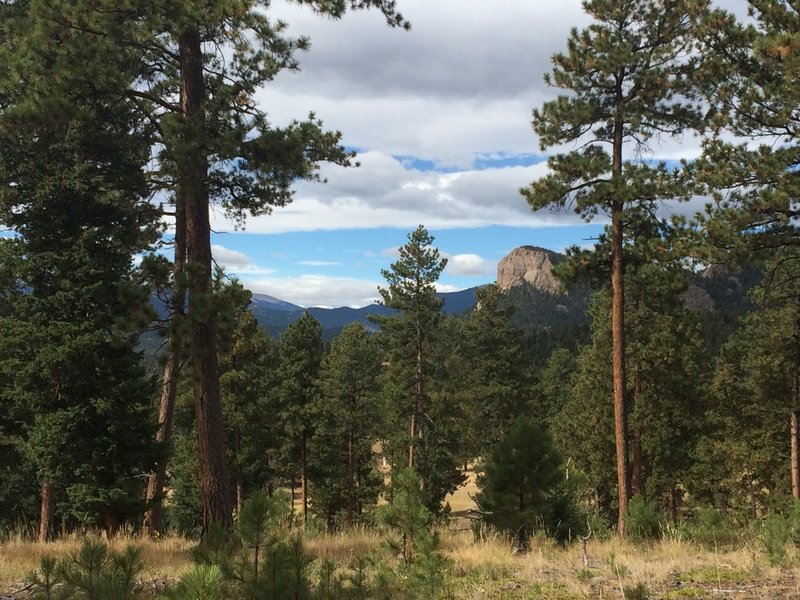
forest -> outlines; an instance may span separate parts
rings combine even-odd
[[[201,541],[191,555],[197,564],[164,598],[447,597],[447,566],[437,529],[457,516],[446,499],[477,472],[477,490],[468,521],[478,537],[489,530],[522,555],[545,543],[575,548],[591,539],[654,540],[676,534],[712,549],[737,543],[747,531],[774,565],[786,565],[800,539],[800,294],[797,206],[800,120],[800,14],[788,0],[749,0],[749,18],[741,19],[704,0],[584,0],[590,26],[573,29],[544,80],[560,94],[532,109],[532,127],[547,157],[548,173],[519,191],[532,210],[562,208],[609,224],[592,249],[573,247],[557,270],[566,296],[590,289],[584,324],[538,325],[525,290],[504,294],[494,284],[478,288],[476,310],[444,316],[435,285],[447,263],[424,225],[411,232],[378,292],[392,314],[375,317],[376,333],[354,322],[327,345],[320,324],[308,313],[273,340],[249,312],[250,292],[211,260],[209,209],[223,210],[239,223],[290,204],[296,182],[320,180],[320,163],[356,166],[356,155],[314,115],[278,128],[253,97],[282,70],[296,70],[309,42],[270,18],[270,1],[17,0],[0,6],[0,225],[0,458],[0,537],[21,533],[42,543],[83,533],[133,534],[144,539],[175,534]],[[117,555],[91,537],[69,563],[45,558],[31,585],[44,597],[128,598],[141,559],[134,548]],[[381,531],[390,541],[385,559],[352,563],[346,577],[335,563],[312,564],[303,532]],[[684,295],[697,273],[711,266],[747,299],[706,313],[687,308]],[[339,19],[348,11],[379,10],[389,28],[410,28],[393,0],[299,0],[324,17]],[[660,162],[647,158],[660,139],[702,138],[702,153],[690,159]],[[145,333],[161,340],[157,361],[140,350]],[[95,567],[108,589],[88,590],[85,578]],[[705,210],[687,216],[680,205],[705,198]]]

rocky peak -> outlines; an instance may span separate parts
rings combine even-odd
[[[497,278],[497,286],[502,290],[507,290],[526,281],[539,290],[554,294],[561,293],[561,284],[552,272],[553,267],[563,260],[563,256],[545,249],[531,246],[522,246],[514,250],[498,263]]]

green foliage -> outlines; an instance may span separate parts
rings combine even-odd
[[[333,342],[330,351],[324,358],[320,371],[318,397],[312,409],[315,431],[309,446],[310,457],[311,493],[314,499],[312,510],[326,519],[329,530],[341,522],[351,525],[362,518],[363,508],[375,504],[383,481],[374,466],[373,443],[386,429],[386,411],[379,400],[379,378],[381,367],[381,356],[377,340],[358,322],[345,327]]]
[[[215,565],[207,565],[199,564],[193,566],[187,573],[183,575],[177,585],[160,596],[158,600],[225,600],[230,597],[225,594],[225,586],[222,571]]]
[[[35,470],[39,483],[50,482],[60,497],[67,496],[66,515],[85,524],[100,526],[112,531],[142,513],[140,473],[148,471],[156,458],[150,402],[154,387],[135,350],[138,335],[150,318],[148,291],[131,264],[131,254],[146,251],[155,239],[156,208],[147,201],[147,185],[140,166],[150,147],[129,106],[83,97],[65,112],[44,121],[22,119],[15,105],[0,115],[0,138],[5,149],[0,158],[0,220],[18,236],[0,250],[3,285],[0,313],[0,380],[0,399],[4,409],[0,426],[10,438],[0,452],[20,456],[21,472]],[[31,32],[29,25],[21,24],[15,34],[23,37]]]
[[[301,318],[290,325],[281,336],[279,353],[278,428],[282,433],[274,460],[287,470],[283,473],[293,481],[298,475],[302,486],[308,486],[309,468],[309,458],[308,447],[314,431],[314,404],[317,394],[318,379],[323,356],[322,325],[307,311]],[[301,507],[303,519],[307,519],[307,504]]]
[[[661,534],[661,522],[663,519],[650,503],[641,495],[637,494],[631,498],[628,508],[628,512],[625,517],[626,527],[629,536],[635,540],[651,540],[659,538]]]
[[[734,547],[742,542],[745,529],[730,517],[726,517],[719,511],[712,507],[704,507],[697,512],[694,522],[686,526],[685,530],[691,540],[709,550],[715,550],[728,547]]]
[[[772,514],[766,518],[763,524],[762,531],[761,540],[768,557],[769,562],[774,566],[782,565],[786,559],[787,546],[791,537],[791,529],[786,517],[778,514]]]
[[[627,600],[649,600],[650,596],[650,592],[648,586],[643,582],[639,582],[633,586],[623,586],[623,597]]]
[[[481,490],[477,498],[486,522],[512,535],[520,549],[527,550],[530,538],[538,528],[560,541],[564,541],[582,532],[585,522],[575,504],[574,492],[569,486],[563,471],[561,458],[553,448],[550,436],[531,420],[520,417],[513,423],[506,438],[495,446],[477,482]]]
[[[375,587],[389,597],[397,597],[391,594],[402,593],[402,597],[416,599],[433,598],[444,584],[444,577],[448,564],[446,560],[438,551],[438,537],[432,530],[433,516],[424,505],[420,488],[420,478],[410,469],[404,469],[393,475],[392,488],[392,502],[384,514],[384,521],[394,532],[394,537],[387,540],[388,548],[403,559],[397,570],[388,570],[385,565],[379,568]]]
[[[129,546],[121,553],[110,552],[105,544],[87,538],[79,551],[60,561],[48,556],[42,559],[39,572],[33,573],[28,577],[32,590],[33,598],[44,600],[131,600],[137,597],[138,585],[138,578],[144,569],[140,548]]]
[[[512,323],[515,307],[506,305],[504,295],[495,285],[487,285],[476,290],[477,307],[462,319],[448,319],[445,325],[445,335],[450,341],[446,348],[445,371],[442,394],[450,412],[459,411],[462,423],[460,435],[467,439],[462,450],[465,460],[485,455],[493,444],[503,438],[512,422],[527,409],[526,403],[532,380],[530,370],[524,366],[529,362],[522,345],[522,334]]]
[[[436,295],[435,284],[447,263],[432,244],[434,239],[422,225],[408,235],[408,242],[400,248],[400,258],[382,273],[388,284],[388,288],[379,288],[383,304],[398,311],[392,316],[374,317],[381,328],[381,341],[385,348],[389,365],[383,380],[392,433],[387,441],[388,450],[398,457],[405,455],[404,464],[412,467],[423,481],[424,501],[430,511],[438,512],[446,494],[454,490],[464,479],[459,469],[465,457],[453,447],[458,445],[456,420],[447,393],[433,394],[442,383],[445,372],[442,368],[444,357],[436,355],[443,349],[440,341],[442,300]]]
[[[220,527],[212,528],[192,554],[201,567],[190,573],[189,581],[183,581],[167,593],[167,597],[177,600],[199,597],[197,589],[206,590],[209,599],[217,597],[213,594],[250,600],[300,600],[313,597],[309,570],[313,559],[306,550],[299,535],[291,534],[284,528],[288,515],[288,507],[284,501],[270,498],[262,493],[255,493],[244,502],[233,535]]]

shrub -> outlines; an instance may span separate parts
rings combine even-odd
[[[772,514],[764,521],[761,539],[767,554],[768,561],[774,566],[784,564],[786,557],[786,548],[791,536],[790,526],[787,518],[780,515]]]
[[[140,548],[130,546],[121,553],[110,552],[107,546],[100,542],[87,539],[78,552],[61,561],[48,556],[42,559],[39,571],[28,576],[33,598],[45,600],[65,600],[69,599],[92,600],[126,600],[135,598],[137,587],[137,577],[144,569]]]
[[[632,497],[628,506],[628,511],[625,517],[625,522],[628,533],[631,539],[636,540],[650,540],[658,538],[660,534],[660,521],[659,516],[651,504],[647,502],[643,496],[638,494]]]
[[[512,424],[506,437],[496,445],[478,481],[481,490],[478,496],[478,502],[486,514],[486,522],[514,536],[517,547],[522,550],[526,550],[536,527],[562,542],[585,531],[585,521],[578,509],[574,497],[574,492],[564,476],[561,458],[554,448],[550,436],[530,419],[520,418]]]

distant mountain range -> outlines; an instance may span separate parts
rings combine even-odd
[[[542,248],[524,246],[516,249],[499,262],[496,280],[499,288],[506,294],[507,300],[517,308],[512,321],[525,334],[531,347],[542,346],[536,352],[546,357],[553,344],[575,345],[587,335],[589,320],[586,310],[591,289],[575,284],[565,291],[553,273],[553,267],[566,259],[563,255]],[[757,269],[733,270],[717,265],[691,275],[689,289],[682,295],[687,308],[703,313],[712,347],[718,346],[734,328],[738,315],[752,308],[747,298],[747,291],[761,279]],[[373,315],[390,315],[394,312],[385,306],[373,304],[359,308],[344,307],[332,308],[313,307],[305,308],[265,294],[253,294],[250,308],[259,324],[274,338],[278,338],[288,326],[308,312],[322,325],[325,342],[334,339],[346,325],[355,322],[363,323],[372,332],[379,328],[368,318]],[[460,291],[437,294],[444,301],[443,312],[451,316],[471,310],[476,306],[475,287]],[[163,340],[154,332],[142,337],[142,347],[156,353]],[[165,312],[163,305],[155,309],[161,313]]]
[[[359,308],[344,307],[332,308],[324,308],[318,307],[304,308],[265,294],[253,294],[250,308],[259,324],[272,336],[277,338],[291,323],[303,316],[305,312],[309,313],[323,326],[323,337],[327,342],[336,337],[343,327],[353,322],[361,322],[370,330],[377,330],[377,326],[368,318],[372,315],[391,315],[394,311],[382,305],[374,304]],[[470,310],[476,305],[475,288],[470,288],[462,291],[437,294],[444,301],[443,310],[444,314],[456,314]]]

